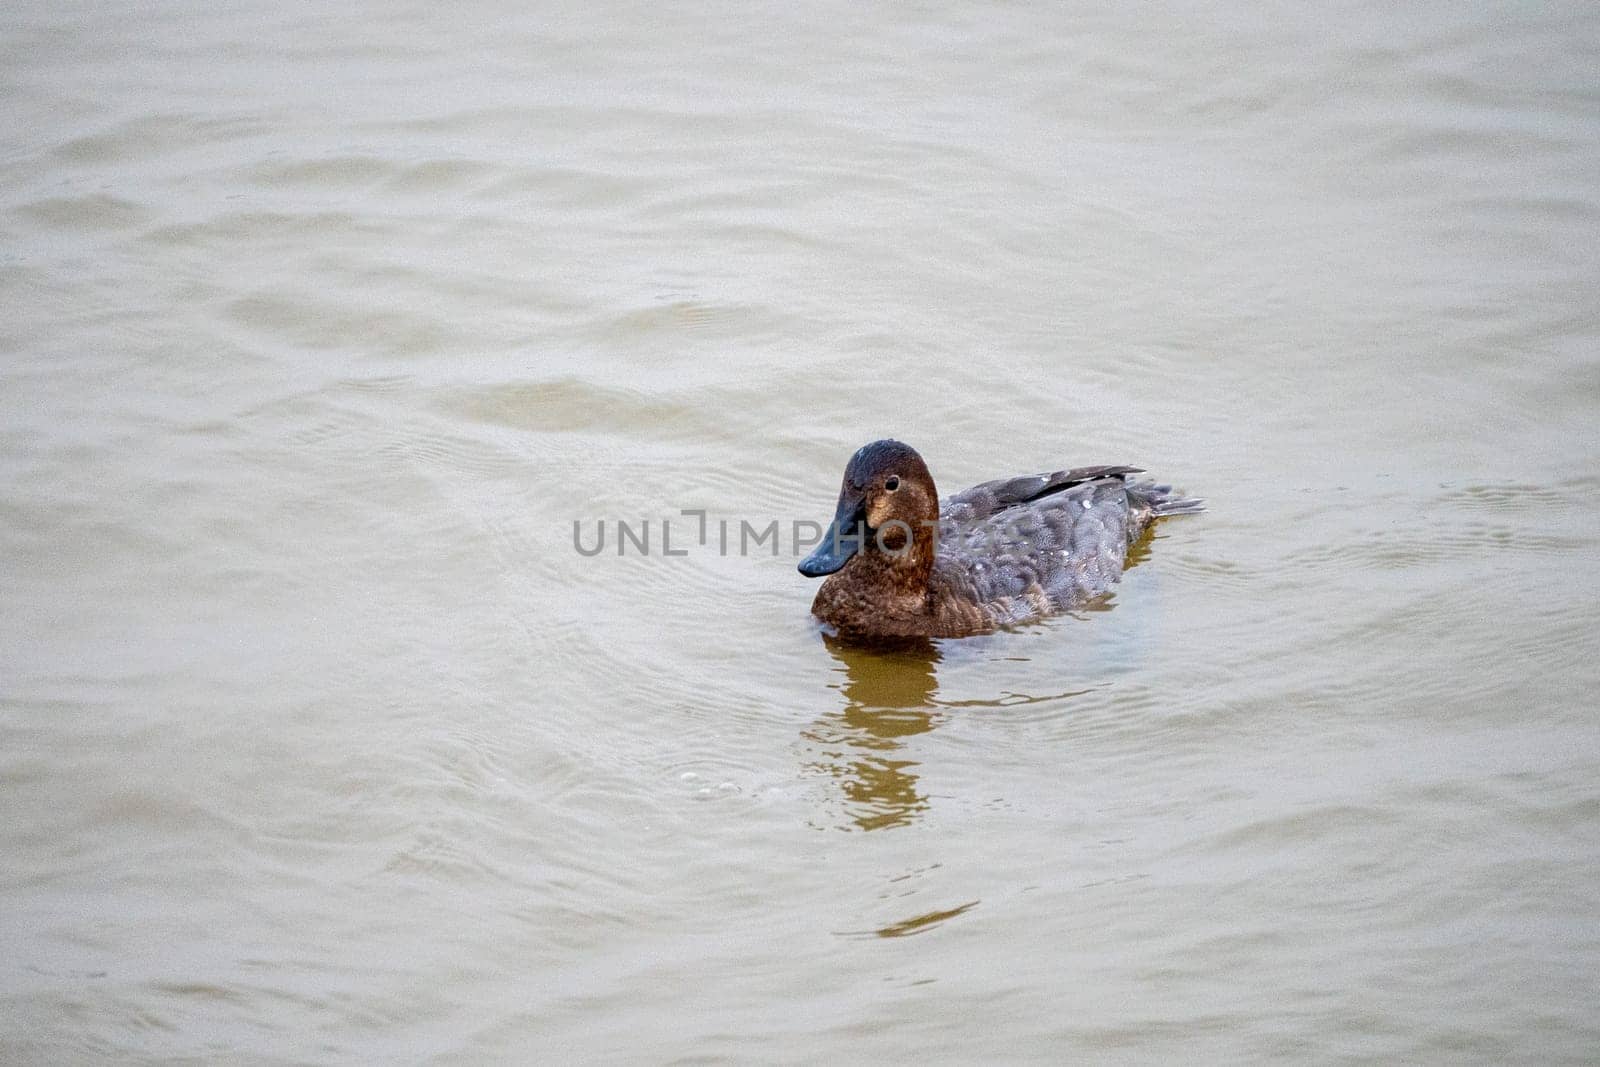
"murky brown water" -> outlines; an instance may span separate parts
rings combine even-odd
[[[13,1063],[909,1060],[1590,1060],[1600,1051],[1600,566],[1600,10],[1592,5],[1110,8],[1023,5],[724,9],[211,5],[9,4],[0,16],[0,857],[0,1058]],[[886,434],[918,445],[947,492],[989,477],[1088,462],[1136,462],[1210,500],[1209,515],[1165,523],[1110,604],[1016,632],[890,657],[830,646],[806,619],[813,586],[771,552],[579,556],[572,522],[755,522],[826,519],[848,453]]]

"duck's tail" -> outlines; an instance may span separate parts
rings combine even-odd
[[[1150,518],[1200,513],[1206,509],[1203,499],[1185,496],[1183,492],[1171,486],[1150,481],[1127,484],[1127,493],[1136,511],[1146,511]]]

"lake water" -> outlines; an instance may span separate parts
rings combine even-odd
[[[48,4],[14,1],[0,18],[0,1058],[8,1062],[425,1063],[859,1061],[1581,1061],[1600,1052],[1600,9],[1591,4],[1122,5],[508,5]],[[1134,463],[1209,500],[1205,516],[1164,521],[1111,601],[1041,625],[892,656],[832,645],[807,616],[815,585],[795,573],[789,524],[827,519],[849,453],[883,435],[917,445],[946,493],[988,478],[1087,463]],[[574,551],[600,520],[652,523],[652,554]],[[776,521],[783,544],[720,552],[718,525]]]

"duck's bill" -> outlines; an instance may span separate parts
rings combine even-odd
[[[866,536],[864,506],[863,501],[841,499],[835,518],[823,536],[823,541],[798,566],[799,572],[807,577],[816,578],[832,574],[842,569],[861,548],[862,538]]]

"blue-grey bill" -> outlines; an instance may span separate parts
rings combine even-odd
[[[860,549],[861,541],[865,535],[864,520],[860,501],[841,499],[835,518],[823,536],[823,540],[798,566],[799,572],[807,577],[818,578],[838,572]]]

